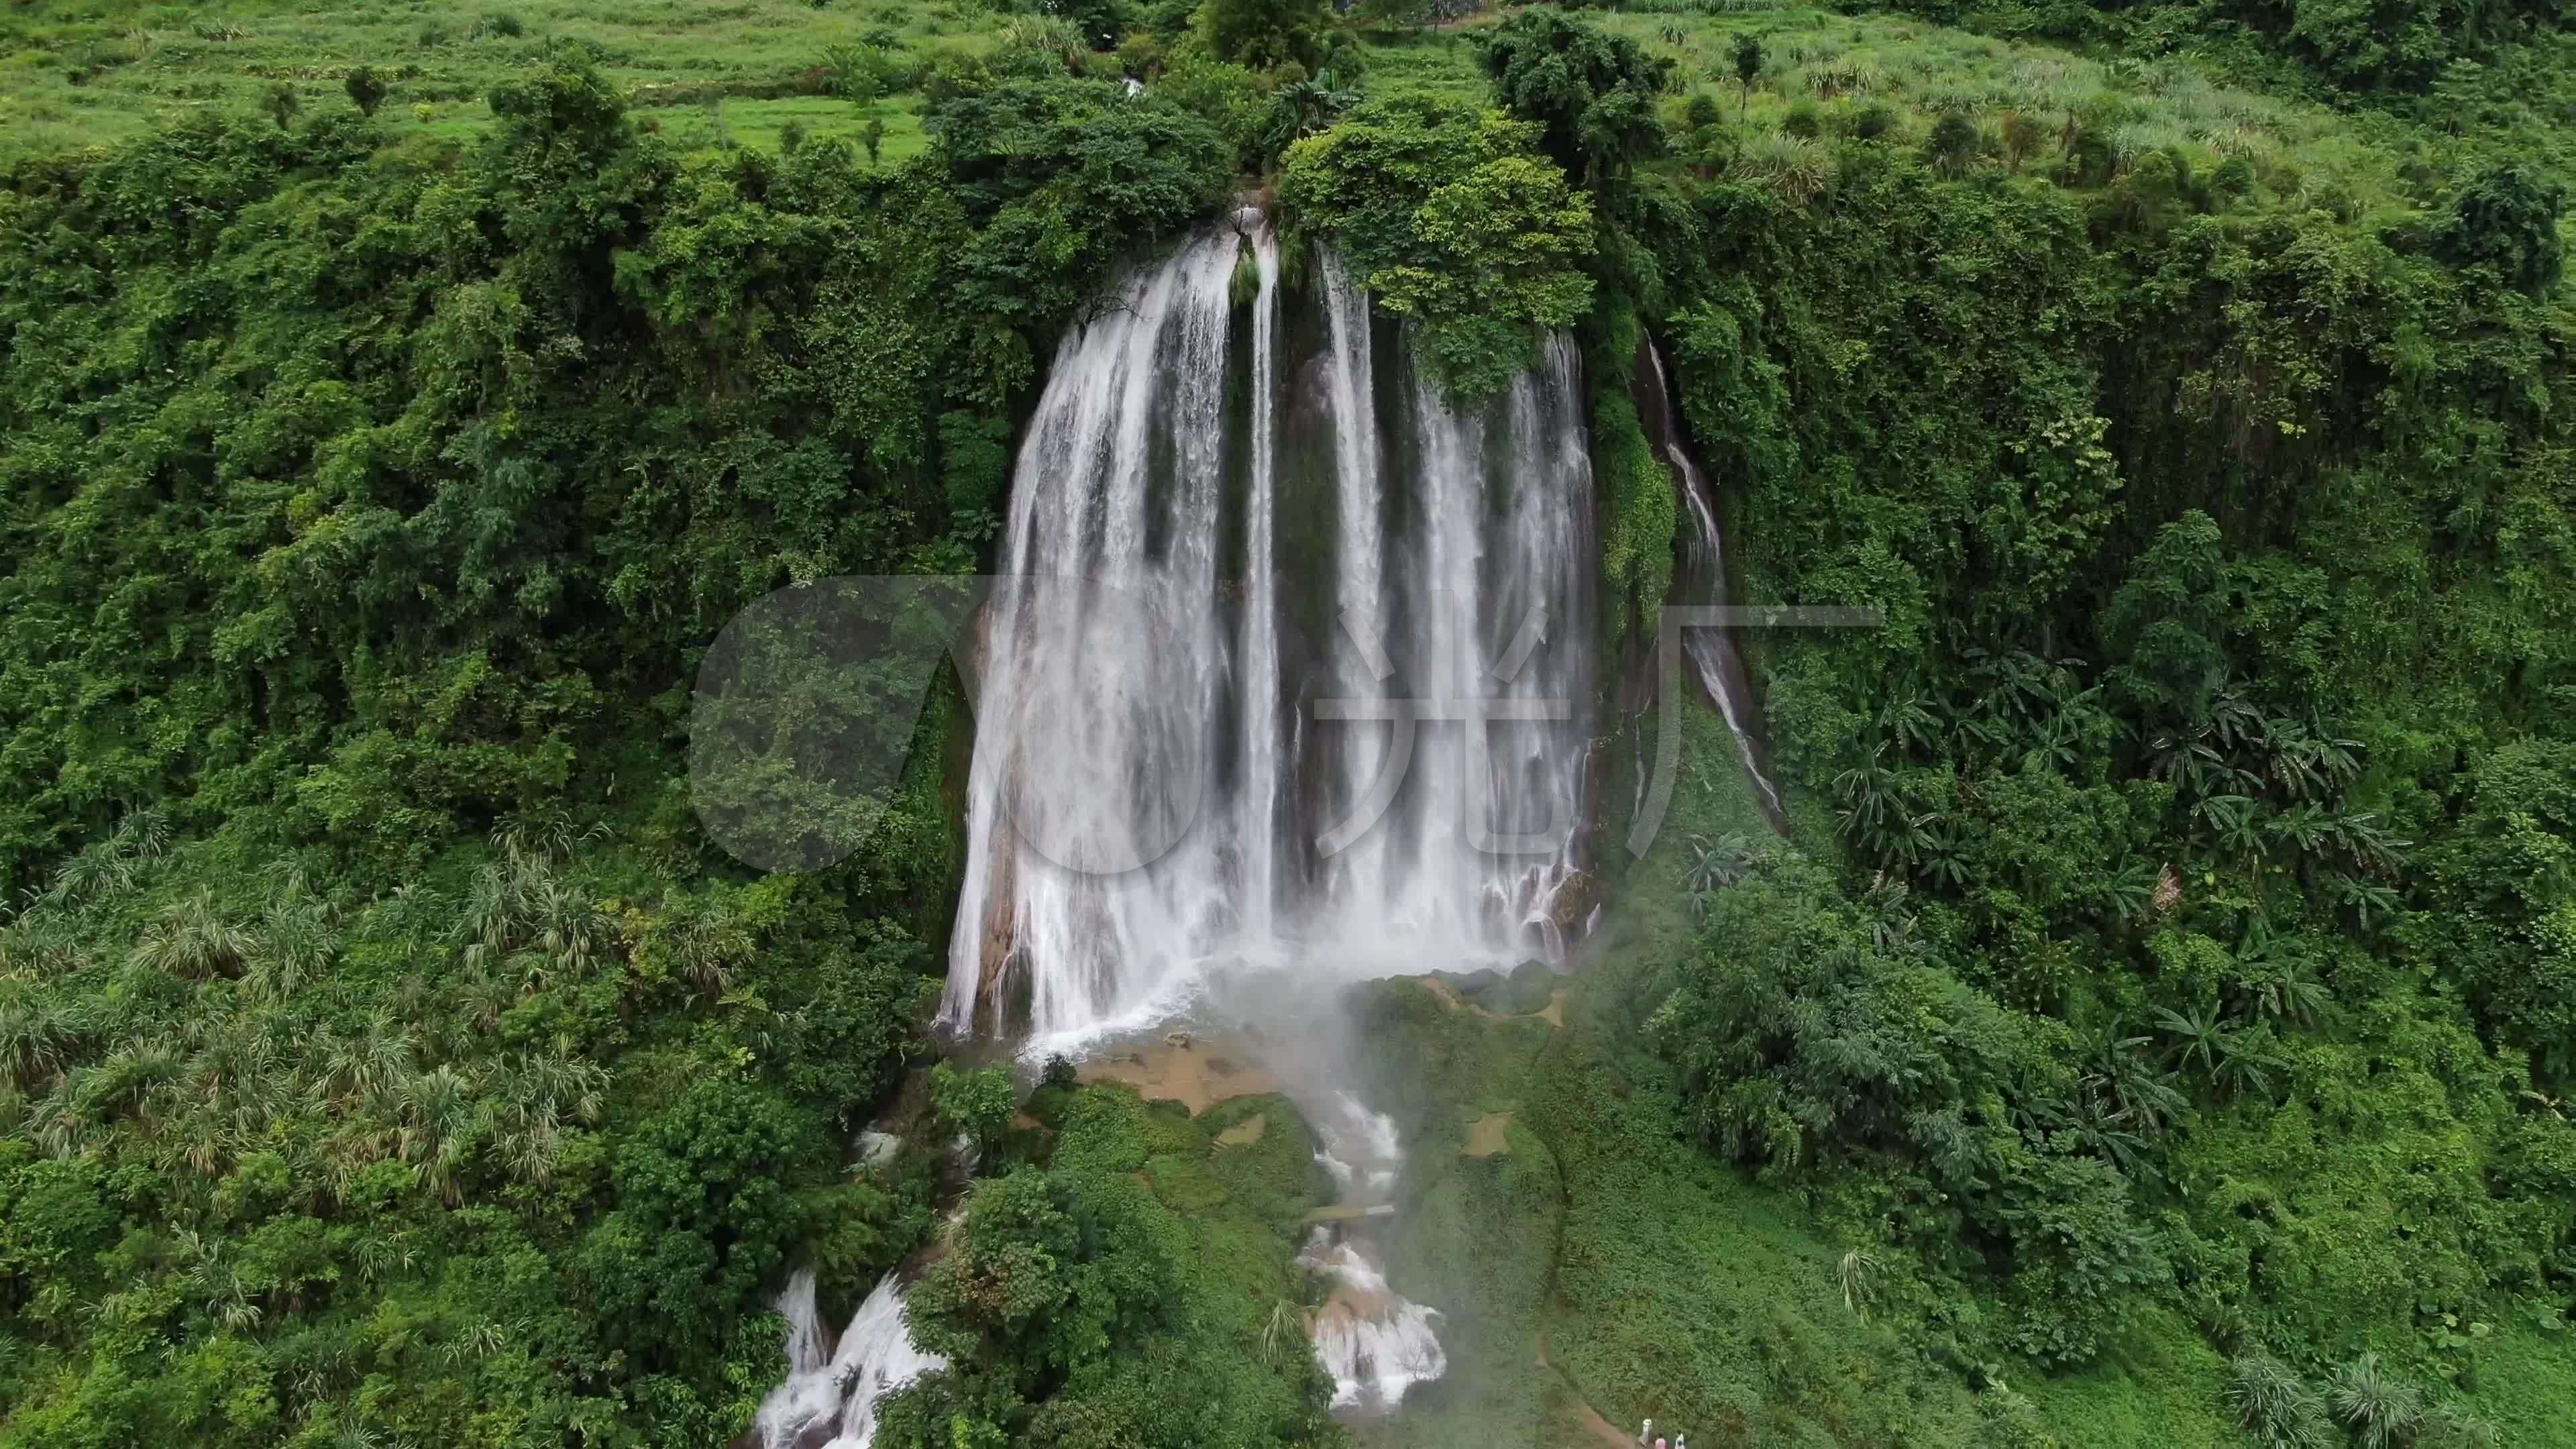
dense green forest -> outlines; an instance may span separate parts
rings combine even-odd
[[[1515,1441],[1501,1401],[1362,1431],[1373,1443],[1582,1442],[1578,1412],[1681,1415],[1699,1443],[2576,1445],[2576,519],[2562,213],[2576,158],[2576,57],[2556,6],[2422,0],[1772,8],[1681,0],[1495,10],[1428,0],[1123,0],[702,7],[658,40],[648,13],[96,0],[0,16],[0,116],[19,115],[0,198],[0,1445],[712,1445],[742,1434],[781,1367],[775,1295],[802,1262],[841,1308],[934,1241],[914,1331],[955,1365],[886,1403],[881,1446],[1336,1444],[1289,1260],[1320,1185],[1286,1100],[1246,1096],[1196,1117],[1056,1073],[1021,1103],[998,1068],[925,1070],[958,873],[964,694],[883,689],[859,706],[911,763],[860,847],[826,870],[761,876],[707,838],[689,779],[690,682],[723,623],[784,583],[989,566],[1015,442],[1054,346],[1111,276],[1255,191],[1279,216],[1296,276],[1329,244],[1463,396],[1496,390],[1565,327],[1585,357],[1613,659],[1648,652],[1678,546],[1672,483],[1627,399],[1640,337],[1656,339],[1720,497],[1744,602],[1868,606],[1883,628],[1748,635],[1790,828],[1705,773],[1615,892],[1560,1029],[1454,1011],[1398,981],[1361,994],[1409,1125],[1509,1110],[1508,1154],[1459,1160],[1421,1190],[1431,1215],[1491,1249],[1409,1265],[1446,1291],[1460,1363],[1551,1362]],[[976,1178],[931,1145],[863,1166],[852,1135],[890,1120],[975,1141]],[[1698,718],[1693,758],[1731,772],[1732,748]]]

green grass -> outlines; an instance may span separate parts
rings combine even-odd
[[[195,5],[92,0],[83,5],[7,7],[0,15],[0,161],[116,141],[197,111],[259,112],[272,84],[291,84],[306,116],[350,106],[341,84],[352,67],[370,65],[392,85],[378,116],[392,138],[464,139],[490,119],[484,97],[495,82],[527,67],[557,38],[597,46],[607,75],[629,87],[638,109],[676,140],[774,149],[789,119],[816,136],[857,135],[872,112],[887,121],[883,160],[896,163],[924,149],[917,96],[862,109],[814,92],[831,48],[875,41],[916,59],[946,49],[981,53],[996,44],[1003,18],[978,4],[877,0],[646,1],[618,7],[580,0],[454,5],[388,0],[223,0]],[[2030,167],[2049,165],[2067,113],[2080,110],[2103,125],[2124,159],[2172,144],[2203,168],[2241,154],[2278,198],[2360,219],[2402,216],[2419,196],[2399,173],[2443,160],[2423,139],[2385,116],[2352,116],[2214,84],[2185,62],[2108,63],[1890,16],[1848,16],[1810,7],[1673,14],[1636,7],[1592,16],[1674,62],[1681,83],[1664,104],[1677,137],[1691,142],[1682,118],[1690,91],[1711,92],[1753,166],[1797,176],[1803,148],[1780,131],[1795,106],[1812,106],[1829,129],[1875,101],[1900,113],[1903,139],[1918,141],[1942,113],[1967,113],[1992,133],[2015,111],[2044,123],[2048,138]],[[1488,95],[1474,37],[1499,19],[1490,13],[1451,27],[1376,37],[1366,86],[1374,93],[1426,92],[1479,101]],[[1771,64],[1747,101],[1736,93],[1728,47],[1745,30],[1764,36]]]
[[[2510,1328],[2474,1346],[2460,1384],[2469,1409],[2495,1424],[2504,1445],[2560,1449],[2576,1446],[2576,1420],[2571,1420],[2568,1406],[2576,1401],[2576,1334],[2563,1327],[2545,1331],[2537,1327]]]
[[[732,100],[645,112],[662,134],[686,148],[729,144],[771,152],[782,150],[782,130],[791,123],[801,126],[809,139],[843,138],[856,145],[870,119],[881,119],[886,126],[880,142],[879,164],[893,166],[928,150],[931,140],[922,125],[922,108],[919,96],[885,100],[862,107],[831,97],[791,97],[778,99]]]
[[[642,0],[612,7],[585,0],[466,5],[357,0],[272,3],[149,4],[128,0],[0,10],[0,161],[115,141],[199,111],[257,112],[272,84],[292,84],[305,115],[353,106],[341,87],[352,67],[370,65],[392,85],[377,117],[396,141],[420,134],[453,140],[490,119],[483,97],[495,82],[530,66],[552,39],[576,40],[598,46],[607,75],[632,89],[637,106],[677,137],[714,139],[705,98],[726,95],[721,118],[737,143],[775,148],[779,127],[796,118],[815,134],[858,133],[868,114],[829,96],[784,94],[817,87],[815,73],[832,47],[888,39],[913,55],[989,48],[997,18],[977,5],[847,0],[818,7],[803,0]],[[917,97],[879,108],[889,125],[884,158],[893,162],[921,150]]]
[[[1587,13],[1588,21],[1630,37],[1674,67],[1674,91],[1663,101],[1664,118],[1684,156],[1696,147],[1685,113],[1693,92],[1708,94],[1721,111],[1719,150],[1740,149],[1738,163],[1763,176],[1829,167],[1831,137],[1850,130],[1864,106],[1883,104],[1896,114],[1892,144],[1920,145],[1943,115],[1965,115],[1995,142],[2016,114],[2038,127],[2036,147],[2010,164],[2026,173],[2045,173],[2056,164],[2068,118],[2077,116],[2109,138],[2121,169],[2147,153],[2174,147],[2204,177],[2231,157],[2243,157],[2271,199],[2298,209],[2321,208],[2347,221],[2380,224],[2404,219],[2436,189],[2437,172],[2475,169],[2461,149],[2382,113],[2350,113],[2217,83],[2188,59],[2098,60],[2042,45],[2017,43],[1891,14],[1850,15],[1815,7],[1731,8],[1724,14],[1633,6]],[[1490,13],[1374,49],[1368,85],[1478,98],[1486,94],[1474,39],[1502,17]],[[1743,33],[1761,38],[1768,62],[1748,95],[1738,89],[1730,48]],[[1814,142],[1788,134],[1793,112],[1812,113],[1822,133]]]
[[[2226,1421],[2220,1411],[2228,1375],[2225,1362],[2185,1323],[2161,1305],[2142,1308],[2127,1333],[2094,1362],[2080,1370],[2052,1376],[2033,1375],[2016,1384],[2040,1410],[2044,1421],[2067,1445],[2098,1449],[2236,1449],[2246,1441]]]

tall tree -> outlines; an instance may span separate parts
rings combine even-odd
[[[1330,17],[1324,0],[1208,0],[1199,13],[1199,23],[1209,48],[1218,59],[1265,69],[1293,62],[1312,72],[1322,67],[1326,51],[1323,34]]]
[[[1513,115],[1541,126],[1540,148],[1593,190],[1621,177],[1639,160],[1662,153],[1666,138],[1653,102],[1670,69],[1667,61],[1649,57],[1632,41],[1543,8],[1526,11],[1495,30],[1485,42],[1486,64],[1499,100]]]

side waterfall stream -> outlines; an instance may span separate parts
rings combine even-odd
[[[1660,352],[1650,338],[1640,342],[1633,393],[1643,425],[1672,472],[1689,530],[1685,536],[1684,569],[1676,591],[1678,601],[1724,607],[1729,601],[1723,537],[1704,476],[1694,460],[1676,416],[1671,388]],[[1760,794],[1763,809],[1776,828],[1787,828],[1781,794],[1770,775],[1756,727],[1759,716],[1733,628],[1685,629],[1680,642],[1705,692],[1719,710],[1735,740],[1747,774]]]

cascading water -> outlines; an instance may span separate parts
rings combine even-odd
[[[1391,1288],[1374,1256],[1375,1244],[1352,1230],[1356,1225],[1393,1208],[1389,1200],[1403,1159],[1395,1124],[1346,1093],[1336,1092],[1314,1124],[1321,1148],[1315,1156],[1343,1189],[1343,1206],[1356,1211],[1339,1228],[1318,1224],[1298,1262],[1331,1281],[1327,1299],[1309,1318],[1317,1358],[1335,1381],[1335,1409],[1394,1409],[1412,1387],[1444,1376],[1447,1360],[1435,1332],[1438,1310],[1406,1300]]]
[[[788,1321],[789,1376],[762,1401],[754,1429],[761,1449],[867,1449],[875,1433],[875,1400],[923,1373],[946,1367],[946,1359],[914,1349],[904,1320],[901,1292],[894,1274],[887,1275],[860,1306],[829,1356],[825,1356],[812,1270],[796,1272],[777,1305]]]
[[[1727,604],[1724,544],[1706,483],[1683,438],[1672,407],[1670,385],[1659,351],[1649,338],[1640,343],[1636,398],[1641,418],[1672,472],[1690,524],[1681,597],[1691,603]],[[1693,628],[1682,632],[1682,646],[1709,697],[1715,702],[1736,741],[1746,772],[1761,794],[1765,812],[1777,826],[1786,824],[1781,796],[1764,763],[1764,754],[1753,728],[1756,715],[1748,677],[1731,629]]]
[[[1596,554],[1576,355],[1562,338],[1503,396],[1475,408],[1452,407],[1329,254],[1316,257],[1317,296],[1291,299],[1267,220],[1250,208],[1133,278],[1122,300],[1063,343],[1016,465],[1001,584],[989,609],[968,809],[968,855],[942,1018],[951,1029],[1017,1033],[1033,1057],[1180,1015],[1227,971],[1273,969],[1334,981],[1439,966],[1510,965],[1562,949],[1555,892],[1574,871],[1592,685],[1586,656]]]

